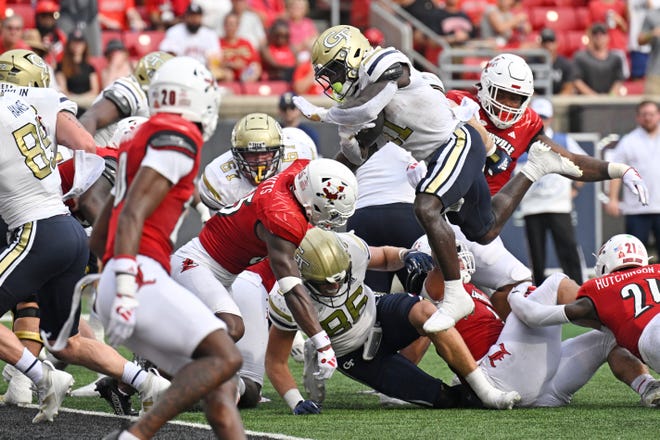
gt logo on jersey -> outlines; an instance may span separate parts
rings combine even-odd
[[[332,48],[339,44],[343,40],[349,41],[350,36],[349,34],[351,29],[347,27],[340,30],[336,32],[331,32],[324,38],[323,43],[325,47]]]

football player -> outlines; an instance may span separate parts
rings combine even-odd
[[[215,132],[220,101],[219,90],[209,70],[193,58],[179,57],[164,62],[149,87],[151,118],[137,129],[132,139],[120,145],[117,178],[113,193],[109,198],[94,226],[90,242],[95,253],[103,256],[104,268],[99,283],[95,306],[112,345],[124,344],[135,353],[153,362],[173,377],[173,383],[147,412],[128,429],[128,435],[149,439],[169,420],[203,398],[207,419],[216,435],[223,438],[245,438],[245,433],[235,403],[235,387],[228,381],[240,368],[241,356],[228,334],[226,324],[220,320],[193,294],[172,280],[169,275],[169,256],[172,251],[171,234],[179,225],[185,202],[191,198],[201,158],[202,144]]]
[[[429,334],[423,330],[423,323],[437,310],[433,304],[418,297],[404,293],[376,296],[364,282],[367,268],[390,271],[403,267],[406,256],[416,251],[388,246],[371,247],[352,233],[337,233],[316,228],[309,230],[295,253],[295,258],[319,319],[336,350],[339,370],[344,374],[389,396],[427,407],[447,408],[467,405],[465,396],[470,393],[463,386],[451,387],[425,373],[397,352],[421,336],[429,336],[438,354],[448,362],[449,366],[466,380],[486,407],[509,410],[520,398],[516,392],[501,392],[488,382],[455,329]],[[288,367],[288,355],[298,326],[281,295],[273,293],[269,296],[271,325],[266,360],[266,370],[273,385],[295,414],[316,414],[321,412],[320,401],[303,398]]]
[[[618,346],[611,332],[593,331],[562,341],[560,324],[542,328],[529,328],[516,315],[511,313],[504,323],[494,308],[490,298],[471,283],[471,277],[475,272],[475,259],[464,242],[456,241],[461,265],[463,281],[475,304],[475,312],[457,323],[455,328],[460,333],[475,359],[480,359],[480,367],[493,383],[503,390],[517,390],[522,397],[520,407],[554,407],[569,404],[575,392],[583,386],[604,363],[608,362],[615,376],[641,395],[643,405],[653,406],[660,397],[660,381],[656,381],[649,375],[646,366],[624,349]],[[529,282],[513,289],[535,304],[544,305],[564,304],[573,301],[578,289],[576,283],[562,274],[554,274],[537,288],[528,290]],[[424,295],[437,302],[442,300],[442,277],[436,269],[424,284]],[[427,238],[422,236],[413,247],[430,254]]]
[[[446,96],[457,104],[468,98],[480,103],[477,117],[497,146],[511,156],[511,161],[497,174],[485,173],[491,194],[496,194],[510,180],[518,158],[536,144],[543,144],[571,160],[584,172],[578,180],[602,180],[620,178],[638,196],[641,204],[647,204],[647,190],[641,178],[635,169],[625,164],[605,162],[585,155],[576,155],[563,148],[545,135],[541,118],[528,106],[534,92],[532,71],[522,57],[511,54],[500,54],[490,60],[482,72],[476,92],[460,91],[449,91]],[[493,301],[498,311],[504,318],[508,313],[507,294],[514,285],[531,278],[530,270],[506,250],[500,237],[488,244],[478,243],[462,234],[455,226],[456,237],[467,242],[477,261],[477,270],[472,278],[474,283],[487,293],[493,295]]]
[[[414,205],[416,215],[427,234],[446,281],[445,300],[442,306],[426,323],[425,331],[443,331],[472,311],[474,305],[462,285],[455,250],[455,235],[442,213],[458,225],[467,237],[480,243],[488,243],[495,239],[527,189],[542,175],[553,172],[586,178],[591,176],[590,170],[582,170],[568,159],[560,156],[541,143],[531,150],[527,164],[492,200],[483,173],[484,164],[493,174],[506,168],[510,160],[504,150],[497,148],[481,125],[473,117],[478,105],[469,99],[453,107],[446,98],[441,82],[433,75],[419,72],[403,53],[394,48],[373,48],[357,28],[342,25],[329,28],[317,38],[312,49],[312,61],[317,79],[330,97],[342,103],[329,109],[314,106],[302,97],[293,98],[295,103],[308,118],[340,125],[341,153],[350,161],[359,165],[374,149],[369,145],[360,146],[355,133],[368,126],[384,111],[384,131],[376,143],[377,148],[388,140],[393,141],[412,153],[415,159],[429,161],[428,171],[418,184]]]
[[[548,327],[570,322],[584,326],[611,331],[618,344],[625,348],[655,371],[660,373],[660,306],[660,290],[658,286],[660,278],[660,265],[649,265],[647,251],[641,241],[632,235],[620,234],[612,237],[598,250],[595,270],[597,277],[586,281],[581,287],[573,286],[577,293],[577,300],[564,305],[534,301],[532,296],[526,297],[525,292],[527,286],[523,284],[513,289],[509,295],[512,312],[525,324],[539,331],[547,331]],[[639,382],[639,386],[647,386],[645,403],[654,406],[660,405],[660,383],[648,375]]]
[[[149,117],[149,106],[147,95],[149,84],[155,73],[165,62],[174,56],[163,51],[156,51],[143,56],[136,66],[132,75],[117,79],[103,90],[88,110],[81,116],[80,120],[83,125],[93,136],[98,145],[109,145],[112,137],[116,130],[116,124],[121,120],[127,117],[134,116]]]

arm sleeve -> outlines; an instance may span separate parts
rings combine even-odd
[[[524,293],[520,290],[514,289],[509,295],[508,300],[513,312],[521,321],[530,327],[541,327],[567,323],[570,321],[565,314],[565,305],[548,305],[535,302],[524,297]]]
[[[359,125],[373,121],[391,100],[398,89],[396,82],[390,81],[377,95],[365,103],[359,106],[347,108],[343,108],[339,106],[332,107],[325,116],[324,121],[340,125]]]

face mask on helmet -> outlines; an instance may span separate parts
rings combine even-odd
[[[471,279],[471,275],[475,272],[475,261],[473,253],[470,251],[465,243],[459,240],[456,240],[456,247],[459,260],[461,279],[464,284],[469,283]]]
[[[195,59],[181,56],[172,58],[164,63],[155,74],[149,87],[149,105],[151,114],[164,113],[170,113],[179,115],[183,118],[200,125],[203,139],[206,142],[213,134],[217,125],[218,114],[220,102],[220,91],[211,73],[205,66]]]
[[[132,116],[123,119],[118,122],[114,133],[109,142],[108,147],[118,149],[121,143],[133,136],[138,127],[148,120],[148,118],[139,116]]]
[[[329,307],[336,308],[343,306],[349,295],[351,283],[351,260],[347,248],[341,240],[334,232],[314,228],[309,230],[294,254],[294,259],[300,271],[304,283],[314,300]]]
[[[354,213],[357,196],[357,181],[354,174],[344,165],[332,159],[317,159],[309,163],[294,179],[293,191],[296,198],[303,208],[311,224],[326,229],[338,228],[345,225],[348,218]]]
[[[143,56],[138,62],[135,68],[134,73],[135,78],[137,79],[142,89],[147,92],[151,81],[156,71],[167,61],[173,58],[171,54],[161,51],[155,51]]]
[[[4,52],[0,56],[0,82],[10,83],[17,86],[28,87],[39,87],[44,88],[50,86],[50,73],[48,67],[42,58],[32,51],[23,49],[17,49]]]
[[[600,276],[605,275],[617,270],[625,268],[644,266],[648,264],[649,257],[646,249],[642,242],[637,238],[628,234],[618,234],[609,239],[599,250],[596,256],[595,275]]]
[[[254,113],[241,118],[234,127],[231,138],[232,146],[231,150],[240,172],[246,179],[256,186],[264,180],[276,174],[279,170],[284,147],[282,130],[278,122],[273,118],[263,113]]]
[[[503,54],[492,58],[482,72],[477,96],[484,110],[495,126],[501,129],[507,128],[519,121],[526,109],[534,92],[533,75],[531,70],[525,61],[521,57],[511,54]]]
[[[372,48],[368,41],[356,27],[341,25],[332,27],[321,34],[315,41],[312,48],[312,64],[314,68],[316,81],[322,86],[325,94],[335,101],[341,101],[355,92],[360,64],[365,56]]]

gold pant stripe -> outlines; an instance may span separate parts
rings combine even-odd
[[[22,225],[18,239],[11,244],[0,257],[0,282],[2,282],[11,272],[17,263],[19,263],[29,252],[33,240],[36,233],[36,222],[32,222]]]
[[[450,179],[458,165],[465,148],[470,145],[467,142],[467,133],[463,127],[459,127],[454,131],[456,138],[453,145],[448,147],[452,149],[441,166],[440,171],[426,186],[422,192],[435,194],[441,186],[445,184]]]

